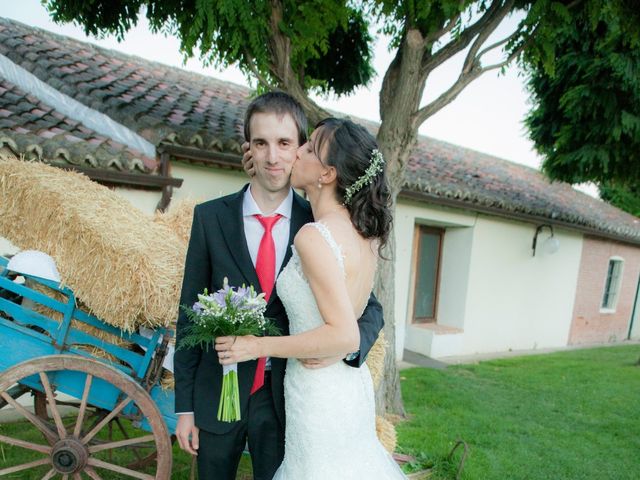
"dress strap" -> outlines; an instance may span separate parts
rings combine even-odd
[[[344,261],[344,257],[340,245],[336,242],[331,233],[329,229],[324,223],[318,222],[313,222],[305,225],[314,226],[320,233],[330,247],[336,258],[338,262],[343,273],[345,272]]]

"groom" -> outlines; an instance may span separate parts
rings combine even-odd
[[[274,286],[277,274],[290,258],[293,239],[300,227],[313,220],[310,204],[291,189],[289,179],[297,148],[306,141],[307,120],[299,104],[286,93],[272,92],[257,97],[248,107],[245,117],[245,138],[249,142],[255,173],[247,186],[237,193],[196,206],[186,261],[180,305],[192,305],[205,288],[212,292],[222,288],[224,277],[228,277],[230,286],[252,285],[269,300],[265,316],[273,320],[284,336],[289,334],[288,318]],[[285,418],[283,381],[287,359],[270,358],[241,363],[237,366],[242,420],[231,423],[217,421],[216,414],[221,392],[222,372],[215,349],[206,351],[195,349],[179,349],[175,355],[175,411],[179,415],[176,433],[181,448],[192,454],[197,454],[199,480],[235,480],[238,463],[247,442],[251,456],[255,480],[271,480],[284,456],[284,432]],[[358,367],[363,363],[383,324],[381,305],[372,297],[359,323],[361,340],[359,352],[348,355],[347,364]],[[178,320],[176,337],[179,343],[189,320],[181,310]],[[343,359],[318,359],[304,362],[310,368],[321,367]]]

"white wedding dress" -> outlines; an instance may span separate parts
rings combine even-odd
[[[341,361],[323,369],[306,369],[297,359],[289,359],[284,381],[286,417],[285,454],[283,462],[274,476],[274,480],[297,480],[406,479],[405,475],[377,439],[375,427],[375,409],[373,385],[368,367],[354,368]],[[277,282],[277,292],[287,311],[292,335],[322,326],[323,321],[311,289],[304,275],[297,252],[294,246],[291,259],[279,276]],[[344,265],[341,250],[324,224],[313,223],[330,246],[344,273]]]

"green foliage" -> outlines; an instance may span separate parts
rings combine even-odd
[[[469,454],[465,461],[461,480],[477,480],[527,479],[532,480],[635,479],[637,475],[637,434],[640,430],[636,393],[640,390],[640,376],[635,362],[640,354],[640,345],[627,345],[512,358],[448,367],[444,370],[415,368],[401,371],[403,398],[410,419],[397,425],[399,444],[403,452],[417,456],[416,468],[432,467],[431,480],[454,479],[461,456],[460,448],[449,462],[448,455],[458,439],[464,439],[469,446]]]
[[[395,1],[391,0],[376,0],[374,10],[377,16],[383,20],[382,32],[390,37],[393,48],[399,46],[407,28],[417,28],[423,36],[441,29],[446,24],[448,20],[463,12],[473,3],[477,3],[477,11],[484,11],[487,7],[487,2],[474,2],[470,0],[441,0],[428,2],[412,0]],[[458,29],[453,33],[457,35],[462,24],[459,20]]]
[[[203,63],[223,67],[236,64],[249,76],[255,76],[256,72],[274,86],[280,83],[274,75],[273,37],[272,24],[277,22],[278,30],[290,40],[288,54],[292,69],[298,76],[303,88],[345,94],[362,85],[366,85],[373,76],[371,45],[372,39],[368,31],[369,27],[362,10],[351,7],[344,0],[309,0],[303,1],[283,0],[281,19],[272,18],[274,1],[266,0],[124,0],[116,2],[104,0],[77,1],[57,0],[42,0],[55,22],[74,22],[82,26],[88,35],[114,34],[121,40],[127,31],[137,24],[140,15],[145,13],[153,31],[177,36],[181,43],[181,50],[185,58],[193,57],[198,52]]]
[[[332,91],[338,95],[351,93],[355,85],[366,85],[375,73],[372,64],[373,60],[370,46],[373,40],[369,32],[369,25],[364,19],[361,12],[353,10],[348,17],[346,27],[340,23],[329,37],[327,48],[333,58],[326,58],[327,55],[309,59],[304,68],[305,76],[317,80],[319,90],[326,94]]]
[[[598,185],[600,197],[605,201],[635,216],[640,217],[640,185],[636,184],[622,185],[611,182],[609,182]]]
[[[529,84],[534,106],[527,117],[526,124],[538,151],[545,157],[542,168],[552,178],[574,183],[589,181],[606,183],[612,180],[618,183],[637,182],[640,178],[640,89],[640,49],[637,42],[638,24],[633,31],[626,30],[627,18],[620,17],[619,11],[603,8],[597,17],[587,8],[556,33],[555,50],[556,54],[555,67],[551,72],[541,61],[531,63]]]
[[[265,319],[264,327],[259,326],[257,320],[249,317],[245,322],[241,323],[237,322],[234,315],[229,313],[216,316],[214,320],[208,321],[202,321],[199,315],[190,308],[186,306],[181,307],[190,321],[183,331],[183,335],[180,339],[178,349],[200,348],[207,351],[214,346],[216,337],[229,336],[265,335],[270,336],[278,336],[282,334],[279,329],[271,320]]]

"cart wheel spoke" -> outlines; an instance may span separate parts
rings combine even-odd
[[[96,480],[102,480],[102,479],[98,473],[92,468],[90,466],[86,466],[84,471],[91,479]]]
[[[127,433],[122,424],[122,423],[118,417],[115,421],[124,437],[128,439],[129,437],[128,433]],[[138,449],[133,449],[133,452],[136,457],[138,462],[142,462],[143,458],[138,451]]]
[[[50,454],[52,450],[50,446],[38,444],[14,438],[5,436],[0,434],[0,442],[16,446],[46,454]]]
[[[88,460],[88,464],[92,466],[109,470],[136,478],[144,480],[154,480],[154,476],[140,472],[135,471],[124,467],[106,462],[93,457]]]
[[[79,438],[81,430],[82,424],[84,420],[88,397],[90,390],[92,382],[93,377],[91,374],[87,374],[84,389],[77,420],[73,434],[77,438]]]
[[[38,460],[19,465],[7,468],[0,470],[0,476],[6,475],[17,472],[37,467],[50,463],[50,458],[44,458]]]
[[[130,403],[132,399],[128,397],[126,397],[87,434],[82,440],[83,443],[86,444],[107,424],[113,419]]]
[[[31,390],[27,387],[21,384],[17,384],[7,390],[7,394],[12,398],[16,400],[26,393]],[[7,405],[7,403],[3,398],[0,402],[0,409]]]
[[[99,444],[89,447],[89,452],[93,454],[97,452],[126,446],[139,444],[154,441],[154,435],[147,435],[142,437],[133,438],[112,442],[107,443]]]
[[[27,410],[12,398],[4,392],[0,392],[0,395],[6,402],[12,406],[33,424],[37,428],[41,431],[47,440],[52,444],[58,440],[57,436],[53,430],[52,432],[50,425],[43,421],[35,415]]]
[[[68,354],[62,354],[35,358],[6,369],[0,376],[0,402],[5,401],[24,417],[24,434],[43,433],[45,442],[21,435],[0,436],[0,445],[9,444],[37,457],[21,460],[16,459],[15,463],[30,462],[18,465],[1,465],[0,478],[13,473],[15,477],[57,480],[100,480],[111,475],[120,479],[164,480],[171,477],[172,454],[170,436],[160,410],[149,394],[139,383],[124,372],[96,360]],[[15,387],[38,377],[42,383],[40,395],[47,418],[39,418],[32,409],[21,405],[14,399]],[[134,453],[142,453],[149,449],[153,452],[134,465],[129,461],[137,459]],[[74,407],[73,417],[62,419],[65,404]],[[66,401],[53,397],[64,393],[70,395],[78,400]],[[132,419],[145,419],[144,426],[127,421]],[[106,426],[111,426],[113,437],[107,440]],[[96,378],[106,393],[96,391]],[[84,375],[69,374],[77,371]],[[108,457],[114,451],[113,459]]]
[[[54,393],[51,387],[47,374],[44,371],[39,373],[40,378],[45,390],[52,415],[60,437],[62,439],[66,438],[67,434],[66,430],[63,424],[61,416],[56,404],[55,399]]]
[[[53,468],[47,472],[42,478],[41,480],[48,480],[54,477],[57,473],[57,471]]]

